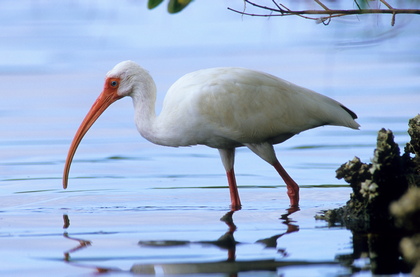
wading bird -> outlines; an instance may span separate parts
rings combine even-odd
[[[359,125],[355,120],[356,114],[335,100],[268,74],[248,69],[231,67],[204,69],[187,74],[175,82],[168,91],[163,103],[161,112],[158,117],[155,112],[156,86],[150,74],[144,69],[132,61],[125,61],[118,64],[106,75],[104,88],[81,124],[71,144],[66,161],[63,176],[63,188],[67,187],[70,166],[77,147],[88,130],[109,105],[125,96],[132,96],[135,112],[135,122],[138,130],[143,137],[156,144],[171,147],[203,145],[218,149],[226,172],[229,186],[232,208],[239,209],[241,205],[234,173],[234,164],[235,148],[245,146],[274,167],[283,179],[286,184],[291,207],[299,207],[299,187],[284,169],[276,157],[272,144],[280,143],[303,131],[323,125],[334,125],[358,129]]]

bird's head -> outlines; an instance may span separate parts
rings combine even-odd
[[[152,79],[148,72],[136,63],[132,61],[123,61],[118,64],[111,70],[106,74],[105,82],[104,87],[102,94],[111,95],[110,97],[117,100],[123,97],[127,96],[131,96],[136,86],[147,86],[151,83],[153,83]]]
[[[133,92],[136,91],[136,85],[139,89],[147,91],[147,86],[155,85],[147,71],[142,68],[134,62],[130,61],[125,61],[116,65],[112,70],[107,73],[103,90],[92,106],[76,133],[69,150],[65,165],[63,176],[63,187],[66,188],[68,181],[68,175],[73,157],[80,142],[89,129],[104,111],[114,102],[126,96],[132,96]]]

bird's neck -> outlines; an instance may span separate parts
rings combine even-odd
[[[135,89],[131,96],[133,100],[133,102],[135,113],[135,123],[140,134],[145,138],[151,142],[158,144],[162,144],[159,135],[157,128],[157,117],[155,109],[156,97],[156,88],[155,83],[152,81],[147,84],[144,83],[140,86]]]

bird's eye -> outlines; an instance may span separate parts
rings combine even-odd
[[[114,80],[110,82],[111,87],[115,87],[114,88],[118,87],[119,84],[117,83],[119,82]]]

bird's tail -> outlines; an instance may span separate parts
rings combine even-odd
[[[354,129],[359,129],[360,125],[354,120],[358,118],[356,114],[351,110],[344,106],[345,105],[340,104],[340,106],[347,114],[345,115],[351,115],[349,116],[343,116],[339,118],[340,122],[341,123],[337,125],[340,125],[345,126]]]

